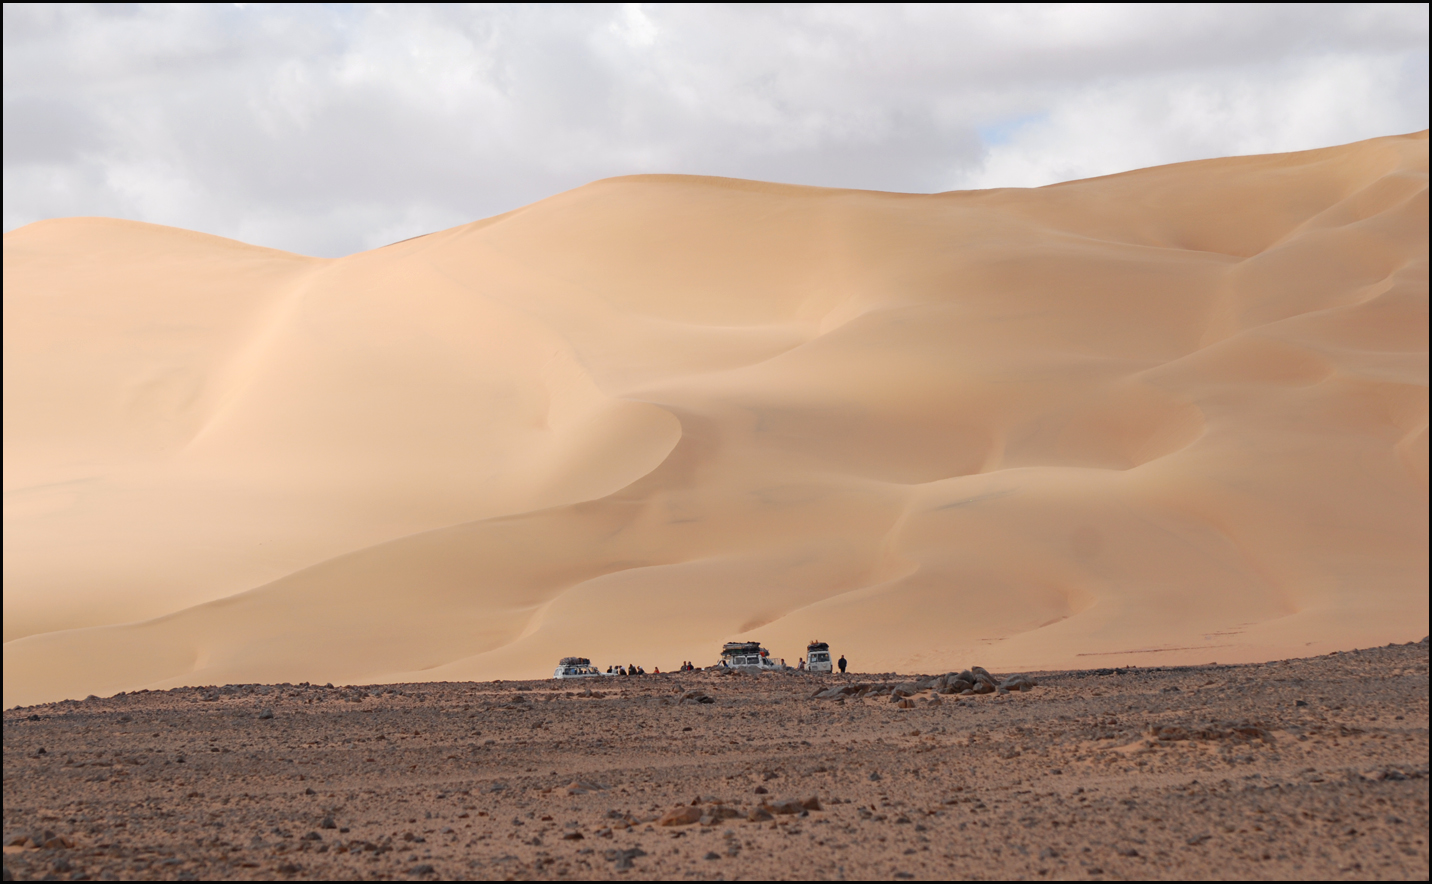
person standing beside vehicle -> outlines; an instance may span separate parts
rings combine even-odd
[[[842,654],[838,661],[838,665],[841,675],[845,673],[847,667],[847,663],[846,659],[843,654]]]

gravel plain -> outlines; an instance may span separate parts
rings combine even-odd
[[[919,691],[900,704],[885,690],[920,676],[680,674],[592,680],[351,686],[243,685],[148,692],[11,709],[4,713],[5,880],[698,878],[702,879],[979,878],[1082,879],[1428,879],[1428,645],[1424,642],[1263,664],[1031,673],[1038,686],[1023,692],[962,696]],[[813,699],[822,688],[871,684],[864,697]]]

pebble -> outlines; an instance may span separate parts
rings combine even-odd
[[[258,714],[257,718],[260,720],[270,720],[274,718],[274,713],[272,707],[266,707]]]
[[[658,826],[676,826],[693,824],[699,822],[703,814],[699,807],[686,805],[673,808],[665,813],[658,821]]]

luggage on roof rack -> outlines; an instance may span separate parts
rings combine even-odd
[[[560,660],[559,665],[566,666],[590,666],[590,659],[582,657],[565,657]]]

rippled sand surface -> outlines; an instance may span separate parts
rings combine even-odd
[[[1426,132],[1307,152],[1187,163],[1035,189],[912,195],[817,189],[698,177],[648,176],[599,181],[508,214],[337,260],[313,259],[174,229],[98,218],[43,221],[4,235],[5,706],[179,685],[274,682],[373,683],[541,677],[565,654],[670,667],[712,661],[721,641],[755,637],[793,664],[809,638],[826,640],[865,670],[935,671],[975,658],[994,670],[1255,662],[1400,641],[1428,617],[1428,145]]]

